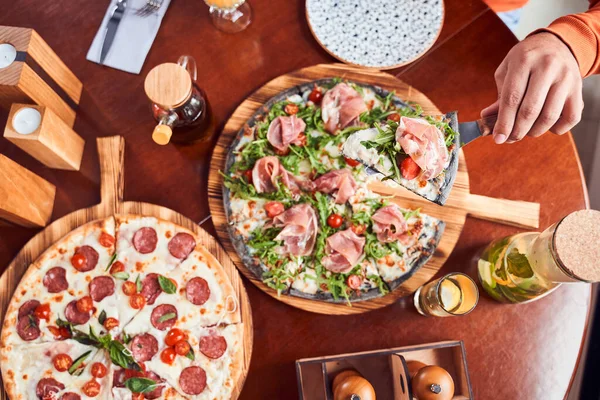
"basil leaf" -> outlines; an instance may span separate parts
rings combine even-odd
[[[176,289],[177,289],[176,285],[169,279],[161,275],[158,276],[158,281],[161,288],[164,292],[168,294],[172,294],[176,293]]]
[[[104,325],[105,320],[106,322],[107,315],[105,310],[102,310],[100,314],[99,313],[98,322],[102,325]]]
[[[57,326],[59,327],[63,327],[68,328],[71,332],[72,330],[72,325],[70,322],[62,320],[63,319],[58,318],[56,321]]]
[[[195,354],[193,349],[190,345],[190,351],[184,356],[193,361],[195,360]]]
[[[139,371],[141,368],[135,361],[132,356],[130,351],[121,343],[115,340],[110,342],[108,347],[109,355],[113,363],[126,369],[134,369]]]
[[[116,279],[117,279],[125,281],[129,279],[130,275],[128,272],[123,271],[121,272],[117,272],[111,275],[115,278]]]
[[[108,271],[116,259],[118,254],[114,253],[110,260],[109,261],[109,262],[105,270],[106,271]]]
[[[83,363],[91,353],[92,352],[91,350],[86,352],[74,360],[70,368],[68,369],[68,373],[72,375],[79,376],[84,370],[84,366],[82,365]]]
[[[140,277],[139,273],[138,275],[135,282],[137,291],[138,293],[142,291],[143,286]]]
[[[125,386],[131,391],[135,393],[149,393],[157,387],[157,382],[151,379],[138,377],[134,377],[125,381]]]
[[[158,322],[161,323],[169,320],[172,319],[176,318],[177,314],[175,313],[169,313],[165,314],[158,319]]]

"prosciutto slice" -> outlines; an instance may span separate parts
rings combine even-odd
[[[322,259],[322,263],[325,268],[336,273],[347,273],[357,264],[363,255],[363,251],[366,239],[357,235],[350,228],[343,231],[338,232],[327,238],[326,252],[329,254]]]
[[[322,107],[322,118],[325,124],[325,129],[332,134],[337,134],[341,130],[356,123],[360,114],[368,110],[367,106],[358,92],[344,83],[339,83],[333,88],[326,92],[322,100],[321,109]]]
[[[348,169],[337,170],[331,171],[323,175],[314,181],[315,190],[325,193],[330,194],[337,191],[335,198],[335,203],[339,204],[343,204],[347,202],[349,198],[355,194],[357,187],[356,181]]]
[[[396,133],[396,139],[406,154],[408,154],[422,170],[422,179],[426,180],[437,177],[444,169],[449,157],[443,133],[437,127],[422,119],[415,118],[401,117]]]
[[[399,240],[404,241],[408,227],[408,226],[403,214],[399,206],[392,204],[381,208],[372,216],[373,226],[373,232],[377,234],[377,239],[381,242],[393,242]]]
[[[304,121],[294,115],[287,117],[281,116],[274,119],[269,126],[267,134],[267,139],[272,146],[277,150],[284,153],[287,151],[290,144],[301,144],[299,137],[300,133],[304,132],[306,125]]]
[[[312,182],[299,179],[285,169],[281,164],[278,158],[274,156],[266,156],[256,161],[252,171],[252,180],[256,190],[259,193],[268,193],[276,191],[276,184],[279,179],[282,183],[294,193],[296,194],[300,192],[300,190],[311,190],[313,186]]]
[[[303,256],[311,254],[315,245],[317,233],[318,223],[317,217],[315,211],[309,204],[304,203],[293,206],[273,219],[273,226],[278,227],[283,227],[282,231],[276,236],[275,240],[282,240],[284,243],[281,250],[281,254],[291,254],[295,256]]]

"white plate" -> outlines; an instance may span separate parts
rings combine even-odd
[[[435,42],[442,28],[444,16],[443,0],[306,0],[306,15],[311,30],[317,41],[332,55],[343,62],[366,67],[381,69],[390,69],[412,62],[425,53]]]

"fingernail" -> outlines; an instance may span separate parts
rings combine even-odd
[[[505,142],[507,138],[508,137],[504,134],[497,134],[494,136],[494,140],[496,144],[501,144]]]

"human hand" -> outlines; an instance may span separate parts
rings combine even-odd
[[[498,101],[481,111],[482,118],[497,113],[499,115],[493,132],[495,143],[513,143],[522,139],[527,135],[537,138],[549,130],[556,134],[564,134],[580,121],[583,108],[582,81],[577,61],[567,46],[555,34],[543,32],[529,37],[513,47],[495,72],[495,78],[498,91]]]

